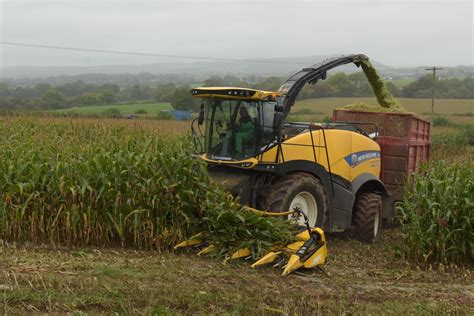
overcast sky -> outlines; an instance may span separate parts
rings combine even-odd
[[[1,22],[1,41],[49,45],[168,54],[236,58],[284,57],[337,54],[364,53],[375,60],[393,66],[473,64],[473,0],[426,0],[398,1],[368,0],[364,1],[244,0],[201,0],[197,1],[171,0],[0,0]],[[161,58],[125,56],[51,50],[0,45],[1,61],[2,66],[21,65],[89,65],[112,64],[141,64],[169,61]]]

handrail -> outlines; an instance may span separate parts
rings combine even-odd
[[[332,125],[333,126],[344,126],[363,125],[370,125],[374,127],[375,133],[379,134],[378,133],[378,126],[376,123],[370,122],[361,122],[347,121],[344,121],[340,122],[331,123]],[[369,136],[366,130],[362,129],[363,128],[358,128],[358,131],[360,131],[364,132],[365,136]]]
[[[327,147],[326,139],[325,134],[325,129],[322,125],[318,125],[310,123],[286,122],[284,122],[281,126],[278,132],[277,141],[277,153],[275,159],[277,164],[280,156],[281,155],[282,162],[285,162],[284,157],[283,150],[282,146],[297,146],[312,147],[314,162],[318,164],[318,161],[315,148],[325,148],[326,156],[328,164],[328,170],[331,174],[331,169],[329,159],[329,155]],[[282,142],[281,131],[283,127],[292,127],[308,129],[310,134],[311,144],[286,143]],[[321,130],[323,134],[324,145],[316,145],[314,139],[313,132],[317,130]]]
[[[196,139],[200,138],[203,138],[203,134],[201,129],[198,123],[198,127],[197,130],[199,131],[199,135],[196,131],[195,125],[198,120],[198,118],[196,118],[192,120],[191,127],[191,134],[196,151],[200,154],[204,152],[204,147],[202,143],[203,142]],[[199,147],[198,145],[199,143]]]

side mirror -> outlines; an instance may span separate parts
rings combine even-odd
[[[198,116],[198,125],[203,125],[204,119],[204,103],[201,103],[200,110]]]
[[[273,126],[272,126],[274,131],[278,130],[280,127],[282,123],[282,119],[283,119],[282,113],[278,112],[276,112],[274,113],[273,122]]]

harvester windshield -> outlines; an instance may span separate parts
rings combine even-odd
[[[213,98],[211,99],[204,99],[205,127],[205,151],[208,158],[215,160],[239,160],[244,159],[258,155],[261,148],[270,144],[274,141],[275,137],[272,126],[276,101],[261,101],[233,99],[221,99]]]

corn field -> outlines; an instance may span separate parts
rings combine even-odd
[[[405,223],[402,227],[405,237],[405,247],[406,253],[410,258],[427,262],[442,263],[474,263],[474,168],[470,162],[456,163],[450,163],[440,160],[424,165],[418,174],[413,175],[405,188],[405,200],[402,207]]]
[[[126,122],[107,120],[92,120],[88,121],[52,118],[21,117],[4,117],[0,119],[0,239],[72,246],[104,246],[109,245],[163,250],[198,232],[205,231],[210,237],[210,242],[217,246],[217,254],[226,255],[229,251],[248,245],[256,255],[276,242],[286,242],[291,239],[290,224],[286,221],[261,217],[241,210],[239,206],[220,189],[210,182],[203,164],[190,158],[190,143],[186,136],[172,136],[156,127],[144,127]]]

